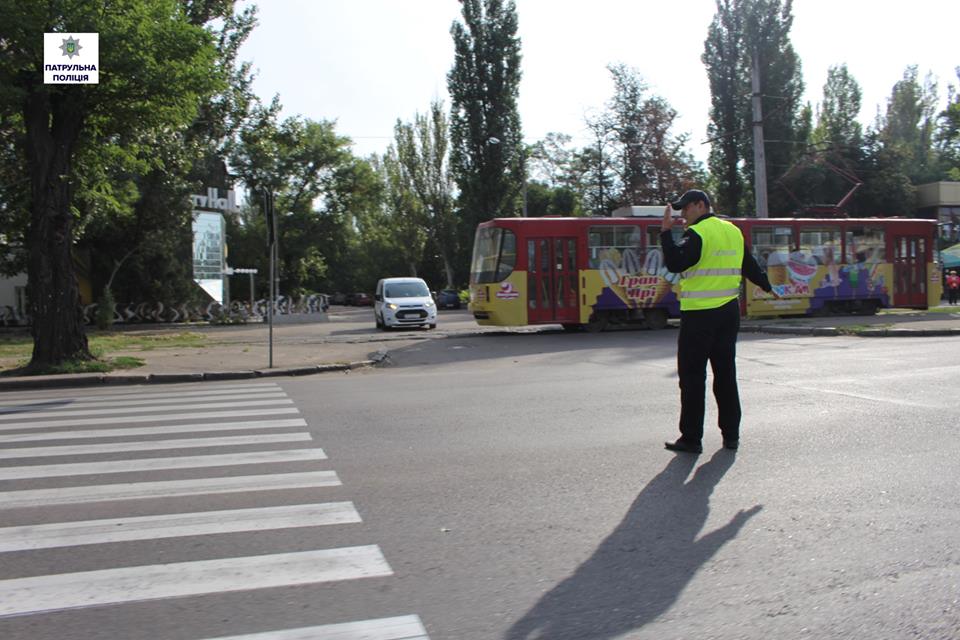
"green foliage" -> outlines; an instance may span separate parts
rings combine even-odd
[[[427,236],[431,241],[444,267],[447,288],[455,285],[454,259],[458,252],[456,226],[457,220],[454,214],[454,185],[448,162],[448,123],[441,101],[433,101],[429,115],[416,114],[413,123],[405,124],[398,121],[395,127],[395,152],[392,146],[383,163],[388,169],[388,184],[391,189],[396,188],[413,200],[408,210],[394,208],[393,213],[403,216],[410,215],[412,224],[422,224]]]
[[[946,108],[938,115],[938,126],[936,136],[936,144],[944,177],[950,180],[960,181],[960,94],[955,86],[950,85],[948,91],[948,102]],[[957,67],[957,77],[960,81],[960,67]]]
[[[114,311],[115,301],[110,288],[106,287],[97,303],[96,324],[98,329],[102,330],[106,330],[112,327],[114,319]]]
[[[517,16],[515,2],[498,0],[462,0],[462,22],[454,22],[451,28],[455,51],[454,64],[448,75],[448,90],[451,96],[451,168],[460,193],[459,204],[461,215],[460,242],[463,247],[471,246],[476,225],[495,216],[517,216],[525,171],[523,139],[517,101],[521,72],[520,40],[517,35]],[[466,273],[469,256],[462,252],[458,271]]]
[[[252,206],[248,206],[239,217],[228,219],[231,265],[258,269],[257,282],[258,296],[265,296],[268,288],[269,267],[265,225],[260,204],[265,187],[274,191],[278,225],[280,294],[296,296],[319,291],[372,290],[373,266],[377,259],[358,238],[380,206],[383,190],[380,178],[368,162],[354,157],[348,149],[349,139],[337,135],[332,122],[308,120],[296,117],[277,122],[277,102],[269,108],[256,107],[255,117],[242,127],[237,143],[231,147],[231,165],[251,195]]]
[[[758,56],[767,168],[771,184],[790,169],[806,144],[801,116],[803,85],[800,61],[788,37],[792,24],[792,0],[717,0],[717,11],[709,30],[702,59],[707,69],[711,87],[711,123],[708,130],[712,143],[709,166],[715,176],[717,208],[751,213],[756,208],[752,199],[753,181],[753,147],[750,67],[753,54]],[[789,211],[793,205],[785,192],[768,188],[770,212]]]
[[[134,198],[130,174],[141,173],[146,166],[161,168],[144,151],[144,134],[177,130],[192,122],[201,99],[222,87],[221,78],[212,72],[217,52],[210,32],[188,20],[183,5],[175,0],[118,0],[106,11],[98,3],[57,0],[42,4],[0,0],[0,15],[4,15],[6,34],[0,43],[0,122],[14,129],[12,137],[16,146],[23,150],[17,171],[30,182],[33,199],[29,201],[30,217],[28,273],[35,342],[31,368],[42,368],[69,359],[89,358],[85,335],[76,310],[77,292],[72,257],[75,215],[82,219],[89,209],[104,211],[105,216],[126,214]],[[66,29],[99,33],[101,77],[98,85],[46,85],[41,83],[42,33]],[[70,189],[59,188],[62,180],[70,181]]]

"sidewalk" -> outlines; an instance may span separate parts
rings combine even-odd
[[[108,357],[133,356],[144,359],[145,365],[136,369],[103,373],[8,377],[0,377],[0,391],[115,384],[169,383],[300,375],[334,371],[342,372],[378,364],[391,352],[425,340],[505,332],[501,327],[478,327],[467,310],[443,312],[436,331],[417,330],[386,332],[374,330],[371,309],[333,307],[327,322],[306,322],[280,321],[274,326],[273,367],[269,367],[268,328],[263,323],[238,326],[178,325],[160,325],[128,327],[124,330],[146,334],[193,331],[203,334],[208,339],[202,347],[109,352]],[[741,332],[758,333],[824,336],[851,335],[862,337],[960,336],[960,306],[925,311],[899,310],[884,311],[874,316],[843,316],[815,318],[744,319]],[[505,331],[535,333],[561,330],[555,326],[513,328]]]

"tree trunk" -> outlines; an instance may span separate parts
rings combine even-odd
[[[31,331],[35,346],[28,369],[41,369],[70,360],[92,360],[83,324],[79,293],[72,254],[73,239],[70,176],[72,155],[82,127],[83,120],[80,91],[69,91],[75,87],[61,87],[55,90],[33,87],[24,103],[26,131],[26,153],[31,181],[31,220],[29,234],[28,293],[32,318]]]
[[[441,253],[446,279],[446,284],[447,288],[451,289],[455,288],[454,277],[454,272],[452,264],[446,252]]]

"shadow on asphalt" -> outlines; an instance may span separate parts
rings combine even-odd
[[[584,332],[570,333],[555,331],[520,333],[501,332],[466,336],[452,335],[424,341],[394,350],[390,348],[388,366],[395,368],[401,368],[450,363],[514,358],[549,354],[554,357],[556,366],[581,362],[585,352],[600,349],[621,353],[615,359],[625,364],[640,358],[676,358],[677,331],[672,328],[659,331],[639,330],[592,334]]]
[[[695,471],[693,479],[686,481],[698,458],[691,455],[678,455],[640,492],[621,523],[573,574],[544,595],[505,635],[506,640],[526,640],[532,638],[599,640],[618,637],[641,628],[669,610],[700,568],[712,558],[723,545],[734,538],[750,518],[761,510],[761,505],[739,511],[727,524],[697,539],[708,517],[711,493],[735,460],[735,453],[721,449]]]

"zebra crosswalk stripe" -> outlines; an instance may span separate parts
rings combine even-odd
[[[239,394],[218,394],[200,398],[195,397],[185,398],[179,396],[159,398],[155,396],[141,397],[134,399],[99,401],[80,404],[71,402],[67,403],[41,403],[37,405],[21,405],[13,407],[0,407],[0,416],[8,416],[13,415],[28,418],[39,411],[59,412],[75,411],[79,409],[93,409],[134,407],[146,405],[152,405],[156,406],[201,401],[207,403],[237,400],[270,399],[287,398],[286,393],[279,391],[262,391]]]
[[[287,450],[159,458],[152,458],[46,465],[35,465],[0,468],[0,480],[7,480],[71,476],[178,469],[213,467],[307,461],[325,460],[326,456],[321,448]]]
[[[177,439],[94,444],[62,445],[0,449],[0,459],[79,455],[124,452],[155,451],[176,449],[214,447],[310,441],[312,437],[307,433],[284,433],[278,434]]]
[[[239,532],[246,532],[354,523],[362,521],[351,501],[330,503],[289,505],[269,507],[169,514],[53,523],[0,528],[0,552],[20,551],[105,543]]]
[[[325,470],[306,472],[236,476],[98,485],[22,490],[0,492],[0,510],[9,509],[161,498],[169,498],[280,490],[290,490],[342,486],[335,471]]]
[[[171,407],[156,405],[116,408],[70,409],[63,409],[54,411],[6,413],[0,416],[0,421],[40,418],[57,418],[79,416],[106,415],[133,413],[149,413],[171,409]],[[285,397],[284,399],[272,399],[225,402],[207,402],[195,404],[182,404],[174,408],[178,410],[199,410],[238,407],[292,405],[294,401]]]
[[[223,636],[206,640],[429,640],[425,629],[419,617],[414,615],[396,617],[300,628],[273,631],[235,636]]]
[[[277,391],[282,391],[281,387],[274,383],[264,384],[236,385],[217,387],[206,387],[202,390],[188,390],[184,389],[176,390],[166,386],[161,387],[155,390],[149,390],[139,387],[126,391],[115,390],[108,393],[97,392],[88,388],[82,395],[57,396],[43,395],[18,395],[17,400],[7,401],[0,401],[0,407],[22,407],[26,405],[37,405],[61,403],[83,403],[100,402],[106,400],[128,400],[132,398],[178,398],[215,395],[227,393],[255,393]]]
[[[364,546],[242,557],[117,568],[0,580],[0,617],[12,616],[93,606],[157,599],[321,583],[371,577],[391,576],[393,572],[377,545]]]
[[[25,442],[53,440],[66,440],[147,435],[163,435],[181,433],[195,433],[240,430],[251,430],[296,427],[307,427],[307,422],[301,418],[294,419],[241,421],[217,423],[200,423],[176,425],[157,425],[145,427],[98,429],[79,429],[67,431],[17,433],[13,434],[0,434],[0,443]]]
[[[265,415],[275,416],[279,415],[298,414],[299,410],[295,407],[265,407],[261,409],[252,409],[233,411],[220,411],[149,415],[145,416],[135,416],[79,418],[39,421],[33,421],[26,423],[0,425],[0,431],[13,431],[54,427],[75,427],[89,425],[97,425],[127,423],[137,423],[186,420],[211,420],[221,418],[232,418]]]

